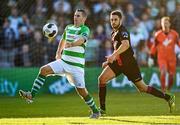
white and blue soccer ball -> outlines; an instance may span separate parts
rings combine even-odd
[[[57,35],[58,31],[57,25],[53,23],[48,23],[44,25],[43,28],[43,33],[45,37],[50,38],[50,39],[55,37]]]

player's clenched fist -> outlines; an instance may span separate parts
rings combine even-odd
[[[105,68],[108,64],[108,62],[106,60],[104,63],[103,61],[102,68]]]
[[[56,60],[61,59],[61,54],[56,54],[55,58]]]

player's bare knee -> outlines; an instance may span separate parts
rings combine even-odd
[[[143,93],[147,91],[142,87],[141,87],[137,89],[139,90],[139,92]]]
[[[143,93],[147,92],[147,85],[143,85],[139,87],[138,88],[139,92]]]
[[[88,95],[88,90],[87,92],[86,88],[76,88],[77,92],[79,96],[84,98],[85,97]]]
[[[46,66],[42,66],[40,69],[40,74],[44,76],[47,76],[47,73]]]
[[[161,75],[165,75],[167,71],[165,68],[162,68],[160,71]]]
[[[99,86],[103,85],[107,82],[106,81],[105,77],[101,76],[99,76],[98,79]]]

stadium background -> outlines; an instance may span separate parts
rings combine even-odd
[[[131,35],[131,41],[138,63],[140,66],[146,82],[154,85],[160,89],[160,84],[158,76],[159,74],[156,64],[153,68],[148,68],[147,63],[148,53],[153,41],[154,32],[160,29],[160,17],[169,15],[171,18],[172,27],[180,34],[180,0],[1,0],[0,3],[0,103],[1,118],[6,117],[29,117],[48,116],[46,113],[24,113],[20,114],[15,111],[8,110],[8,108],[12,109],[14,106],[8,103],[12,98],[15,103],[25,106],[23,101],[17,95],[18,90],[21,89],[30,90],[32,83],[38,72],[39,67],[49,62],[54,60],[56,49],[64,28],[67,24],[72,23],[74,10],[77,8],[83,8],[87,10],[88,14],[88,18],[86,24],[91,28],[91,33],[86,52],[86,78],[87,87],[94,96],[97,103],[97,78],[101,71],[101,64],[105,59],[104,57],[112,52],[112,47],[110,37],[111,28],[109,22],[109,14],[111,10],[118,9],[123,10],[125,17],[124,25],[127,27]],[[128,92],[136,91],[135,87],[124,77],[122,76],[117,79],[112,80],[109,86],[110,90],[108,98],[109,100],[119,94],[120,98],[126,97],[127,99],[132,100],[137,97],[143,99],[137,101],[142,104],[146,98],[150,99],[149,104],[153,105],[156,101],[159,105],[153,109],[158,112],[151,111],[145,112],[143,107],[142,110],[131,112],[127,109],[123,109],[118,106],[114,106],[110,112],[111,115],[117,115],[118,113],[114,107],[118,107],[122,110],[121,115],[145,115],[162,115],[167,113],[161,112],[160,109],[165,109],[166,105],[162,108],[159,100],[157,101],[152,100],[147,96],[140,97],[134,93],[134,95]],[[64,100],[70,96],[82,105],[82,102],[77,101],[79,99],[75,93],[73,87],[69,85],[64,77],[56,76],[52,77],[49,77],[45,86],[40,93],[47,93],[45,94],[40,94],[39,100],[46,103],[52,98]],[[53,22],[57,24],[59,29],[57,37],[53,41],[49,41],[42,35],[42,26],[48,22]],[[177,68],[176,78],[173,89],[173,90],[179,96],[180,84],[180,69]],[[61,110],[61,113],[50,113],[49,116],[85,116],[86,115],[85,111],[77,114],[75,112],[63,114]],[[114,99],[114,102],[112,99],[112,105],[118,104],[123,106],[127,105]],[[69,104],[62,105],[62,101],[59,105],[64,106],[66,110],[70,107],[73,111],[73,107],[67,105]],[[67,93],[68,94],[58,97],[48,93],[59,94]],[[178,109],[175,114],[180,116],[180,112]],[[177,66],[180,66],[180,61],[177,59]],[[31,106],[33,112],[38,106],[34,105],[35,109]],[[180,51],[177,47],[176,48],[177,55]],[[133,102],[126,101],[130,104],[126,108]],[[84,105],[83,109],[88,109]],[[146,103],[142,106],[147,107]],[[178,97],[177,98],[177,102],[179,102]],[[126,95],[122,94],[123,91]],[[136,107],[131,107],[132,109]]]

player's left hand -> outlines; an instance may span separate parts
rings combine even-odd
[[[106,56],[108,64],[109,63],[114,63],[112,62],[116,60],[116,56],[113,54],[109,56]]]
[[[66,42],[65,47],[66,48],[72,47],[72,43],[68,42]]]
[[[106,60],[104,63],[103,61],[102,68],[104,69],[108,64],[108,62]]]
[[[179,61],[180,59],[180,53],[177,55],[178,59]]]

